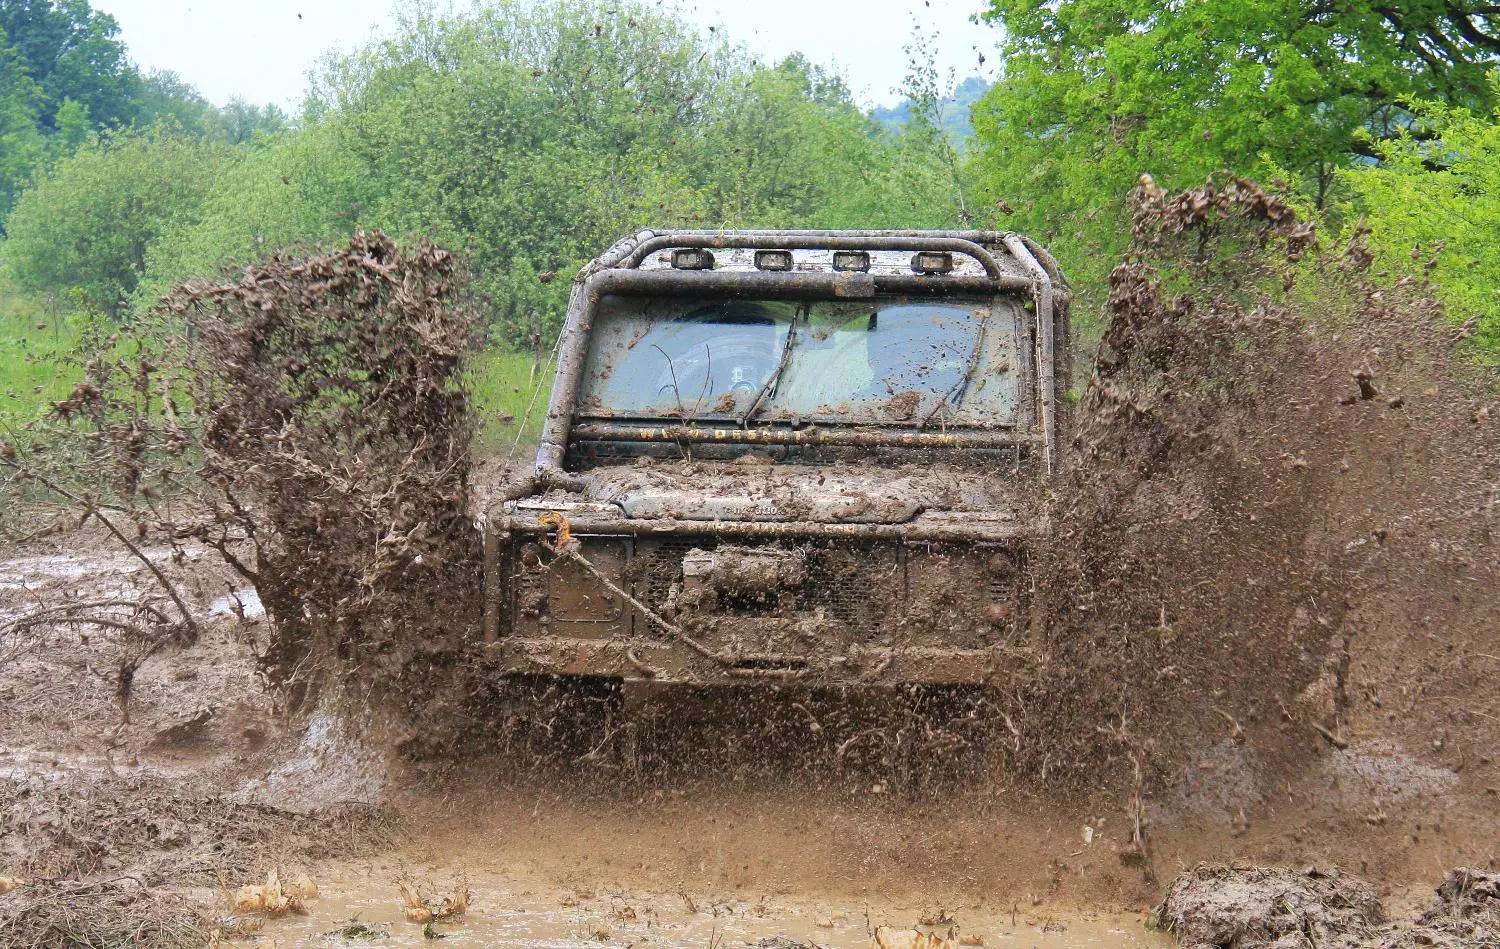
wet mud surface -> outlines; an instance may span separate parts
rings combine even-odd
[[[843,901],[790,894],[747,894],[645,889],[620,882],[568,886],[501,866],[469,873],[472,904],[462,918],[432,927],[454,946],[588,947],[603,944],[701,947],[744,946],[790,949],[795,946],[867,947],[875,925],[953,937],[953,944],[1061,949],[1145,949],[1172,945],[1168,937],[1146,931],[1138,914],[1105,914],[1076,910],[1041,912],[980,904],[956,909],[886,900]],[[422,926],[405,921],[400,904],[392,899],[396,877],[414,872],[412,866],[386,861],[354,868],[330,866],[321,876],[320,895],[306,916],[290,917],[267,928],[266,935],[296,943],[336,945],[346,941],[341,934],[353,918],[389,934],[389,945],[429,945]],[[452,869],[440,865],[415,869],[441,876]]]
[[[439,891],[465,882],[474,894],[467,914],[434,927],[457,945],[754,945],[777,938],[828,946],[868,946],[873,926],[915,927],[923,920],[954,920],[924,929],[997,946],[1168,946],[1144,924],[1175,869],[1205,860],[1342,866],[1365,877],[1392,915],[1421,912],[1446,867],[1493,865],[1497,838],[1489,773],[1482,764],[1456,772],[1435,749],[1361,740],[1315,757],[1301,773],[1272,772],[1254,748],[1232,742],[1210,746],[1182,784],[1149,803],[1155,874],[1129,859],[1129,809],[1073,807],[994,780],[969,780],[903,793],[883,784],[878,770],[852,776],[750,769],[670,782],[628,779],[588,765],[519,775],[505,759],[470,760],[437,791],[426,777],[386,769],[328,718],[283,719],[254,674],[255,608],[226,609],[217,579],[190,561],[169,567],[193,590],[206,627],[200,644],[150,658],[136,674],[126,726],[108,676],[109,642],[59,633],[9,661],[2,678],[9,705],[0,752],[0,874],[38,886],[53,881],[138,881],[118,899],[137,913],[146,897],[192,921],[200,934],[244,924],[224,895],[276,868],[316,879],[319,893],[300,913],[253,923],[258,945],[348,944],[341,933],[353,918],[388,934],[390,944],[426,944],[422,926],[405,921],[397,883],[412,879]],[[0,608],[19,609],[27,592],[66,582],[80,595],[140,592],[141,571],[86,533],[58,539],[0,563]],[[68,897],[98,907],[98,893]]]

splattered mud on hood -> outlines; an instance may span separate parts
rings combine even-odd
[[[822,467],[777,464],[753,457],[730,463],[701,462],[664,462],[595,468],[577,477],[583,490],[573,494],[557,493],[536,501],[538,509],[565,509],[577,502],[611,505],[630,518],[743,521],[810,521],[820,523],[905,523],[925,512],[1015,511],[1017,490],[1013,481],[970,470],[935,467],[857,465]]]

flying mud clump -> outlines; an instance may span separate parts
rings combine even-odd
[[[1249,743],[1269,767],[1286,771],[1348,741],[1344,735],[1353,641],[1391,636],[1390,623],[1422,615],[1450,619],[1449,636],[1480,629],[1496,603],[1493,492],[1500,455],[1482,376],[1456,347],[1460,332],[1442,314],[1418,260],[1411,276],[1372,273],[1363,235],[1331,248],[1280,198],[1249,181],[1220,175],[1198,189],[1170,196],[1146,176],[1134,194],[1133,251],[1111,274],[1105,329],[1089,383],[1076,410],[1074,452],[1048,509],[1053,539],[1034,557],[1035,582],[1047,614],[1033,645],[1037,659],[1008,688],[1016,771],[1081,794],[1128,787],[1146,795],[1171,788],[1193,756],[1216,744]]]
[[[451,253],[424,241],[405,249],[379,232],[357,235],[346,248],[311,256],[274,255],[221,285],[188,284],[91,359],[83,381],[58,408],[36,449],[11,447],[8,464],[58,497],[119,526],[117,534],[168,542],[179,555],[189,542],[207,546],[254,586],[272,621],[260,668],[293,710],[328,701],[354,721],[391,723],[395,742],[440,749],[444,739],[430,724],[451,690],[463,687],[453,658],[478,616],[477,540],[468,515],[472,422],[464,374],[473,321],[461,301],[461,273]]]

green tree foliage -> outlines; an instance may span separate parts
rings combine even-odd
[[[1500,206],[1500,111],[1485,118],[1449,105],[1427,104],[1418,107],[1418,128],[1381,147],[1382,165],[1350,172],[1344,175],[1378,240],[1376,250],[1382,264],[1394,267],[1409,266],[1409,254],[1424,258],[1437,253],[1433,276],[1451,317],[1467,324],[1477,347],[1491,359],[1500,359]],[[1500,78],[1496,79],[1496,92],[1500,94]]]
[[[1315,205],[1325,203],[1341,169],[1411,124],[1403,99],[1414,95],[1486,112],[1496,95],[1483,73],[1500,49],[1500,20],[1495,7],[1466,2],[1333,3],[1322,0],[1215,0],[1166,4],[1141,0],[993,0],[988,17],[1005,31],[1006,75],[975,112],[982,177],[989,196],[1016,211],[1016,225],[1054,243],[1085,282],[1101,283],[1101,261],[1118,256],[1126,236],[1118,203],[1141,172],[1150,171],[1167,188],[1198,184],[1215,168],[1286,175]]]
[[[55,132],[47,138],[49,158],[60,158],[72,155],[87,142],[93,130],[93,125],[86,105],[70,98],[64,100],[57,111]]]
[[[275,105],[257,106],[237,97],[222,107],[217,107],[202,97],[198,90],[171,71],[154,70],[142,77],[134,122],[142,129],[160,124],[179,127],[187,133],[195,136],[209,138],[229,144],[246,144],[261,135],[273,134],[288,127],[287,116]]]
[[[40,90],[25,70],[13,48],[9,45],[7,34],[0,27],[0,221],[4,220],[17,195],[44,154],[44,143],[37,126],[41,95]]]
[[[144,302],[180,277],[203,273],[288,242],[326,240],[361,227],[401,234],[421,233],[466,254],[494,319],[515,339],[556,326],[567,291],[567,275],[621,235],[640,226],[876,226],[950,223],[953,204],[940,175],[919,173],[934,158],[912,144],[885,135],[854,105],[841,82],[797,57],[769,68],[643,3],[568,0],[552,3],[494,0],[464,15],[442,16],[407,7],[392,38],[328,63],[317,80],[300,129],[261,143],[234,159],[232,173],[221,176],[197,225],[167,238],[151,256],[151,278],[137,296]]]
[[[136,99],[135,120],[139,126],[148,127],[159,124],[176,125],[191,134],[204,135],[208,132],[215,109],[192,85],[186,82],[174,71],[154,70],[141,77]]]
[[[286,114],[275,105],[256,105],[236,97],[223,107],[211,109],[206,119],[206,129],[209,136],[227,144],[246,144],[263,135],[272,135],[287,128],[289,124]]]
[[[331,242],[369,224],[364,210],[374,199],[374,188],[365,170],[346,153],[328,125],[315,123],[304,129],[261,138],[223,154],[222,164],[197,213],[167,230],[148,248],[146,275],[131,299],[137,307],[149,307],[178,283],[194,277],[215,277],[230,265],[259,259],[276,248]]]
[[[113,17],[93,10],[85,0],[0,0],[0,235],[4,235],[6,218],[18,195],[37,172],[56,160],[72,156],[96,131],[163,126],[179,128],[190,135],[236,145],[287,128],[287,117],[275,106],[255,106],[236,99],[223,108],[216,107],[173,73],[154,71],[143,76],[128,59]]]
[[[955,85],[950,94],[944,96],[939,105],[939,123],[947,136],[959,148],[965,147],[973,134],[971,113],[974,105],[984,98],[991,84],[979,76],[972,76]],[[870,115],[876,122],[893,131],[900,131],[913,116],[917,105],[911,98],[905,98],[894,106],[877,108]]]
[[[86,0],[0,0],[0,27],[10,37],[20,62],[43,92],[38,123],[47,132],[57,127],[58,111],[67,99],[81,103],[100,128],[127,125],[135,116],[138,74],[128,58],[124,44],[118,38],[119,26],[112,16],[92,9]]]
[[[163,234],[191,223],[201,214],[204,198],[222,162],[222,147],[157,128],[144,133],[108,133],[96,138],[70,157],[60,160],[21,197],[10,217],[8,238],[0,248],[0,269],[20,290],[36,293],[81,292],[89,302],[116,316],[122,298],[134,289],[142,274],[148,248]]]

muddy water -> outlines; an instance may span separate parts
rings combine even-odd
[[[986,906],[951,908],[874,900],[863,902],[810,899],[782,894],[746,895],[571,887],[530,875],[467,871],[472,906],[461,918],[432,925],[448,947],[584,947],[644,945],[696,947],[786,946],[793,943],[832,947],[868,947],[872,927],[917,928],[945,933],[952,927],[965,945],[1063,949],[1164,949],[1174,943],[1144,928],[1140,915],[1101,914],[1036,907]],[[440,895],[459,883],[450,867],[432,872],[394,860],[321,868],[316,877],[320,892],[305,914],[269,922],[261,936],[271,945],[352,945],[366,941],[383,946],[431,946],[423,926],[405,921],[396,883],[401,878],[422,882],[427,895]],[[347,938],[341,933],[353,920],[386,934],[384,938]]]

